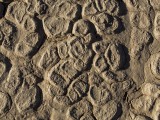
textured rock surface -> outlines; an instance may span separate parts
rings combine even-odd
[[[160,120],[160,30],[160,0],[0,0],[0,120]]]

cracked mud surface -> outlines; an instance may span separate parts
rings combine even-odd
[[[160,30],[160,4],[159,0],[0,0],[0,120],[160,120]]]

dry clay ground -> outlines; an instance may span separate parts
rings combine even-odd
[[[0,120],[160,120],[160,0],[0,0]]]

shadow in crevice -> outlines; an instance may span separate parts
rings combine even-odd
[[[33,109],[36,110],[42,105],[43,100],[43,96],[41,88],[37,87],[38,91],[38,93],[36,97],[37,100],[35,105],[33,105]]]
[[[120,10],[119,15],[120,16],[126,15],[128,11],[126,5],[123,1],[124,0],[119,0],[119,6]]]
[[[122,105],[119,103],[117,106],[117,111],[115,115],[111,120],[118,120],[121,116],[123,112],[122,109]]]
[[[0,2],[3,6],[3,8],[0,8],[3,12],[2,16],[0,16],[1,18],[5,16],[8,8],[8,5],[11,3],[2,3]]]
[[[129,68],[130,64],[130,57],[128,49],[125,45],[122,44],[123,49],[125,57],[125,63],[123,69],[125,69]]]
[[[124,23],[123,23],[121,18],[117,17],[116,16],[116,20],[117,20],[119,24],[118,28],[114,31],[116,35],[117,34],[118,34],[125,30]]]
[[[39,36],[39,40],[35,47],[33,49],[31,53],[29,55],[31,59],[39,50],[44,43],[47,37],[43,28],[43,24],[41,20],[35,17],[36,18],[34,18],[36,22],[38,25],[38,27],[36,31],[37,32]]]

